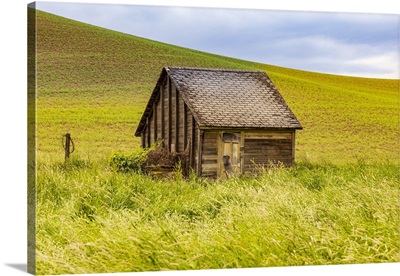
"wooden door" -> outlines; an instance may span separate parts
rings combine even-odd
[[[222,135],[222,144],[221,142],[222,147],[221,152],[222,150],[221,171],[222,175],[227,175],[227,176],[241,173],[241,158],[240,153],[241,145],[240,140],[241,142],[241,134],[233,132],[223,132]]]

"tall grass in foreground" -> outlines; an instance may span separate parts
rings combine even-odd
[[[145,175],[116,173],[99,163],[76,160],[67,165],[61,164],[39,164],[38,171],[37,204],[37,266],[39,274],[88,273],[221,268],[388,262],[399,262],[399,210],[398,206],[399,172],[397,165],[385,164],[359,164],[336,166],[303,162],[290,169],[273,169],[251,178],[245,177],[213,182],[193,177],[189,180],[153,180]]]

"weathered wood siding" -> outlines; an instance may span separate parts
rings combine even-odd
[[[205,131],[202,140],[202,148],[201,152],[202,156],[201,157],[202,171],[201,175],[205,177],[217,178],[219,169],[218,154],[219,141],[221,132],[217,131]]]
[[[192,114],[174,85],[168,77],[166,77],[161,86],[159,95],[153,105],[152,111],[148,118],[143,133],[142,131],[141,142],[143,148],[149,147],[154,143],[162,143],[164,147],[169,149],[170,152],[174,151],[178,153],[181,153],[188,149],[189,155],[190,166],[197,169],[199,156],[197,151],[198,147],[198,139],[199,131],[194,118]]]
[[[267,167],[272,163],[274,164],[283,163],[284,166],[289,166],[293,165],[294,159],[294,131],[289,132],[244,132],[244,165],[243,172],[254,172],[258,170],[258,167]]]

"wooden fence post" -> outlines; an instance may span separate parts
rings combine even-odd
[[[65,161],[66,163],[69,159],[70,155],[74,150],[74,144],[71,138],[71,137],[70,133],[66,133],[63,137],[65,137],[65,144],[64,142],[63,146],[65,150]],[[71,151],[71,147],[72,145],[72,149]]]

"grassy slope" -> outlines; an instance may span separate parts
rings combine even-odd
[[[228,68],[265,70],[274,82],[304,127],[298,134],[297,156],[328,160],[334,162],[351,162],[360,158],[397,160],[399,144],[398,133],[399,129],[398,110],[398,80],[363,79],[307,72],[244,61],[186,49],[115,32],[44,13],[38,11],[38,45],[37,49],[38,67],[38,159],[62,159],[61,135],[70,131],[76,143],[76,155],[93,158],[108,156],[113,151],[129,152],[139,144],[133,134],[149,96],[163,66],[182,66]]]
[[[194,51],[105,30],[44,13],[38,11],[38,99],[37,103],[38,135],[37,215],[36,220],[37,269],[39,274],[80,273],[267,266],[383,262],[399,261],[398,169],[397,165],[398,143],[398,81],[342,77],[294,70],[233,59]],[[298,132],[297,156],[343,164],[338,165],[302,162],[290,170],[272,170],[257,177],[214,182],[194,178],[189,181],[155,181],[143,175],[115,173],[103,162],[113,150],[131,152],[138,144],[133,135],[137,123],[162,67],[170,65],[254,69],[265,70],[273,80],[305,128]],[[62,163],[61,135],[69,130],[77,145],[72,162],[66,165]],[[389,160],[389,163],[366,165],[362,162],[352,162],[360,157],[372,157],[371,161]]]
[[[366,263],[399,261],[398,203],[398,169],[393,165],[366,165],[361,163],[349,166],[316,165],[302,164],[292,169],[271,171],[257,177],[241,179],[232,178],[227,181],[210,182],[193,179],[189,181],[155,181],[146,176],[135,174],[119,174],[86,162],[76,162],[66,166],[59,164],[41,166],[38,181],[37,235],[38,273],[54,274],[120,272],[161,270],[227,268],[301,265]]]

